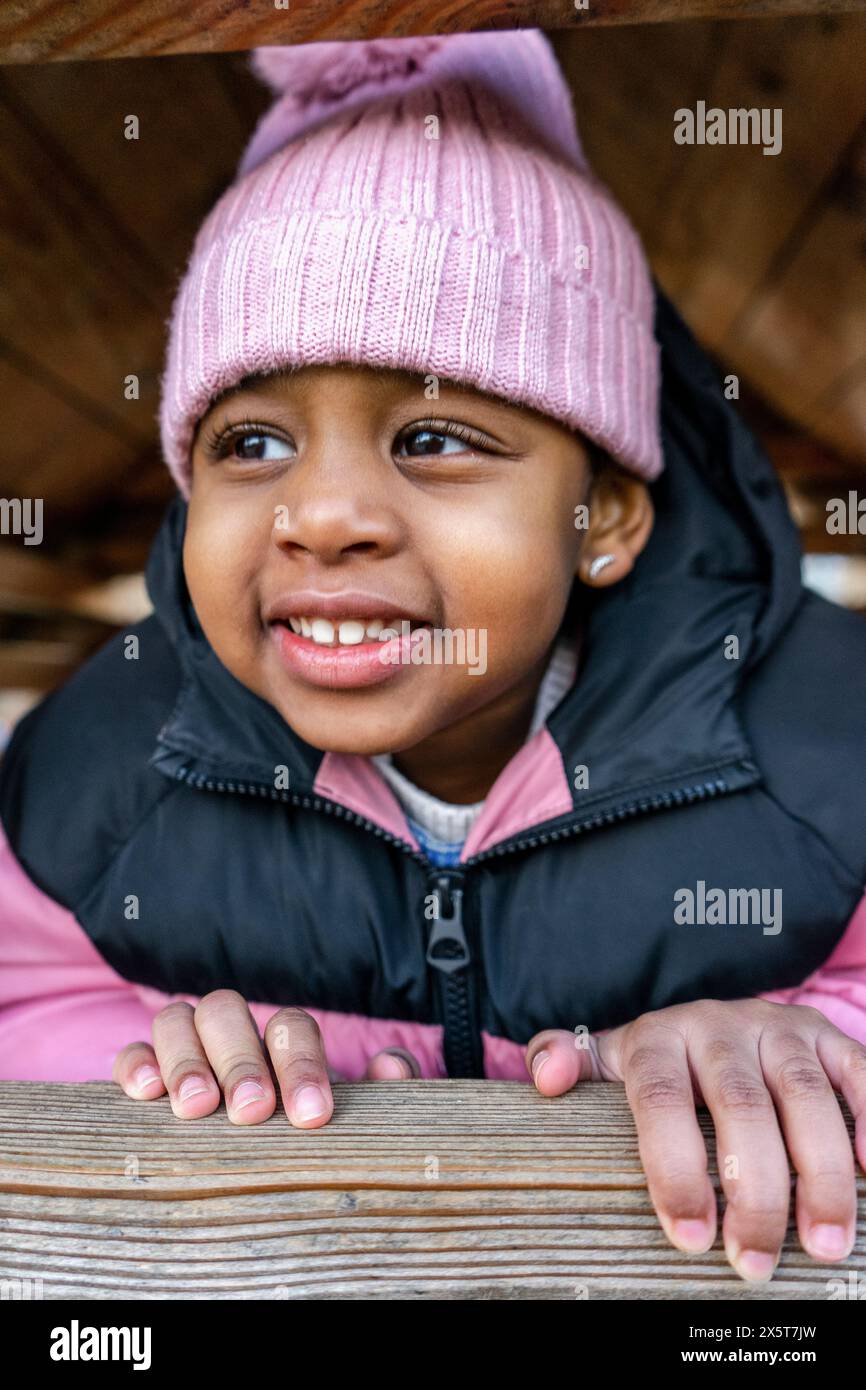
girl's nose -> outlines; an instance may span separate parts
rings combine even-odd
[[[291,472],[282,501],[275,506],[273,534],[276,544],[285,550],[303,551],[326,563],[334,563],[350,552],[390,555],[399,547],[404,531],[393,497],[393,475],[380,464],[365,462],[353,450],[338,461],[329,464],[312,459]]]

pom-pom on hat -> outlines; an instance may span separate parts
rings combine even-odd
[[[536,409],[587,435],[632,473],[652,480],[662,469],[658,413],[659,351],[652,332],[655,296],[639,239],[622,211],[587,166],[576,130],[570,95],[548,41],[538,29],[259,48],[250,59],[253,70],[277,95],[252,136],[235,179],[200,227],[173,306],[159,420],[165,459],[184,497],[191,493],[191,450],[196,424],[216,397],[251,374],[339,361],[439,375]]]
[[[562,156],[585,168],[568,93],[548,44],[539,31],[519,31],[502,36],[481,33],[363,41],[328,42],[288,47],[262,47],[253,52],[249,63],[255,75],[281,97],[262,118],[239,166],[239,174],[246,174],[275,150],[339,109],[346,114],[382,95],[397,96],[415,86],[460,81],[471,86],[481,81],[495,92],[522,91],[517,106],[527,127],[536,126],[536,138],[558,147]],[[551,62],[558,81],[548,81]]]

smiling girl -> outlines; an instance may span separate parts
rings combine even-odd
[[[656,1210],[671,1242],[705,1251],[716,1237],[717,1209],[695,1105],[710,1108],[720,1155],[738,1155],[738,1177],[723,1163],[725,1250],[744,1279],[770,1277],[786,1230],[790,1160],[796,1166],[799,1237],[814,1259],[844,1259],[855,1237],[854,1159],[838,1097],[856,1114],[856,1156],[866,1165],[866,750],[866,627],[801,588],[796,535],[771,468],[730,408],[708,363],[652,282],[634,231],[582,157],[567,91],[544,36],[529,31],[259,51],[255,66],[278,92],[233,182],[200,229],[171,320],[161,415],[163,451],[178,487],[147,564],[153,615],[113,640],[18,725],[2,763],[2,1075],[67,1081],[110,1077],[141,1101],[167,1094],[176,1117],[191,1121],[224,1103],[233,1122],[256,1124],[274,1113],[278,1091],[293,1125],[323,1126],[333,1114],[332,1077],[480,1076],[531,1080],[548,1097],[588,1080],[624,1081]],[[745,895],[772,888],[783,906],[781,929],[768,935],[757,920],[686,925],[675,907],[700,882]],[[484,633],[484,666],[458,658],[468,633]],[[457,660],[414,660],[436,637]]]

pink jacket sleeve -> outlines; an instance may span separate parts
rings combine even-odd
[[[110,1079],[115,1055],[130,1042],[150,1039],[152,1019],[171,999],[185,998],[195,1005],[197,996],[168,994],[124,980],[105,962],[71,912],[42,892],[30,879],[15,856],[0,825],[0,1080],[75,1082]],[[444,1077],[441,1027],[309,1009],[321,1028],[330,1067],[347,1081],[362,1078],[368,1060],[381,1049],[395,1046],[410,1050],[420,1063],[424,1077]],[[261,1029],[277,1006],[264,1003],[251,1003],[251,1011]]]
[[[866,895],[865,893],[843,936],[827,961],[798,987],[771,992],[758,996],[779,1003],[809,1005],[823,1013],[839,1030],[866,1045]]]

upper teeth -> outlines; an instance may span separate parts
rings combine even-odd
[[[350,619],[343,620],[336,624],[325,618],[315,617],[289,617],[290,626],[295,633],[306,637],[321,645],[355,645],[364,641],[365,636],[370,639],[377,639],[385,626],[384,621],[379,619],[372,620]]]

